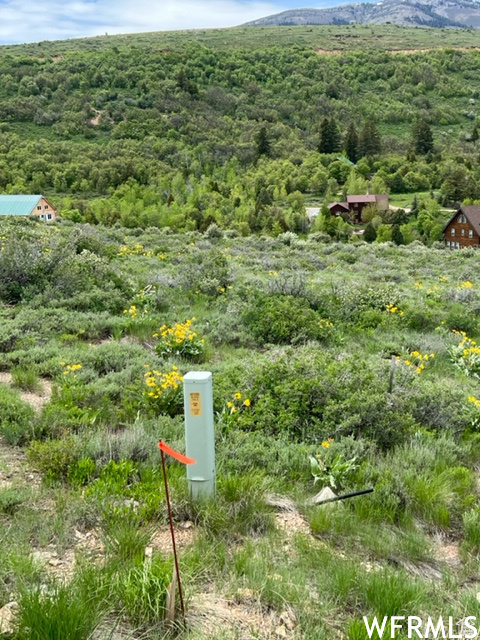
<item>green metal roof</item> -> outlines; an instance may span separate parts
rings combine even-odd
[[[29,216],[33,211],[39,201],[44,196],[40,195],[6,195],[0,194],[0,216],[7,216],[11,215],[16,216]]]

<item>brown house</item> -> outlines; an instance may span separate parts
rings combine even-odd
[[[445,227],[444,232],[445,246],[451,249],[459,249],[469,247],[480,247],[480,205],[462,205],[459,210],[455,213]]]
[[[361,223],[362,221],[361,214],[364,207],[368,205],[376,205],[379,211],[387,211],[389,208],[389,199],[387,194],[367,194],[363,195],[349,195],[346,202],[335,202],[328,205],[332,215],[341,215],[348,212],[349,217],[356,223]]]
[[[340,216],[343,214],[349,214],[350,210],[347,202],[335,202],[328,205],[331,214],[336,216]]]

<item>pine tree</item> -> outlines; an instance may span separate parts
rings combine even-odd
[[[432,151],[434,147],[433,142],[433,134],[430,126],[426,120],[422,118],[418,118],[414,123],[412,127],[412,131],[413,145],[415,152],[424,155]]]
[[[365,120],[365,122],[359,136],[358,149],[359,157],[372,156],[379,154],[382,146],[381,137],[377,127],[372,119]]]
[[[256,154],[257,158],[263,155],[269,156],[270,151],[271,147],[266,128],[265,126],[262,126],[259,131],[255,137],[256,147]]]
[[[392,241],[397,245],[404,245],[405,243],[403,235],[398,224],[395,224],[392,229]]]
[[[318,149],[320,153],[334,153],[340,150],[340,137],[337,124],[334,118],[330,118],[325,117],[322,121],[320,128],[320,139]]]
[[[472,131],[471,136],[471,140],[473,143],[477,142],[480,136],[479,135],[477,124],[475,124]]]
[[[363,237],[366,242],[371,243],[375,241],[377,236],[377,233],[372,223],[369,223],[366,227],[364,232]]]
[[[345,151],[348,158],[351,162],[356,163],[359,158],[358,152],[358,148],[359,142],[358,135],[354,122],[350,123],[350,124],[345,137],[344,144]]]
[[[417,195],[415,194],[412,202],[411,209],[411,214],[416,217],[418,215],[419,209],[419,204]]]

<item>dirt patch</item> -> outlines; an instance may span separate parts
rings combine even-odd
[[[445,563],[452,568],[459,568],[462,564],[460,553],[459,544],[454,542],[447,543],[443,542],[438,542],[435,546],[435,555],[436,559]]]
[[[195,595],[190,602],[188,608],[188,624],[191,629],[202,634],[202,637],[215,637],[220,628],[226,637],[238,640],[250,640],[254,638],[261,640],[276,638],[293,638],[296,625],[296,618],[294,612],[290,610],[284,612],[279,615],[272,612],[263,610],[252,591],[245,589],[239,591],[238,598],[229,599],[215,592],[209,592]]]
[[[328,56],[341,54],[343,52],[340,50],[333,50],[317,49],[316,52],[319,55],[323,55]]]
[[[307,535],[311,534],[309,525],[301,515],[297,513],[277,513],[275,516],[276,525],[279,530],[284,533],[287,539],[291,539],[295,534],[300,533]]]
[[[177,549],[183,549],[193,543],[195,538],[195,528],[191,522],[185,522],[175,527],[175,540]],[[169,555],[173,552],[172,547],[172,543],[170,529],[166,527],[155,533],[149,546],[165,555]]]
[[[29,468],[25,455],[22,449],[7,445],[4,440],[0,437],[0,489],[3,489],[21,485],[36,486],[40,485],[41,479],[40,475]]]
[[[41,390],[37,393],[19,390],[19,393],[23,401],[33,407],[35,411],[39,412],[43,407],[46,404],[50,401],[52,394],[52,382],[46,379],[40,379]],[[13,386],[11,373],[7,372],[0,372],[0,384],[11,387]]]
[[[81,554],[83,558],[87,557],[90,562],[97,563],[101,562],[104,558],[105,550],[104,545],[97,531],[93,530],[85,533],[74,531],[75,543],[73,547],[66,549],[64,553],[60,554],[56,551],[54,545],[50,545],[45,549],[33,549],[32,556],[36,563],[42,566],[46,573],[58,579],[67,580],[71,579],[74,573],[77,554]]]

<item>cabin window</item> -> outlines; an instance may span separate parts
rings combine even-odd
[[[465,229],[462,228],[461,231],[461,235],[464,236],[465,236]]]
[[[37,210],[41,210],[41,205],[39,205],[38,207],[37,205]]]
[[[48,205],[46,205],[43,207],[47,210],[49,208]]]
[[[452,237],[455,236],[455,230],[453,227],[451,230],[451,235]]]
[[[468,235],[469,238],[473,238],[473,230],[470,229]]]
[[[47,219],[50,220],[52,219],[52,214],[49,213],[47,216]]]
[[[458,218],[457,221],[460,223],[466,223],[466,219],[465,215],[461,214]]]
[[[446,245],[449,249],[450,247],[450,241],[446,241]]]

